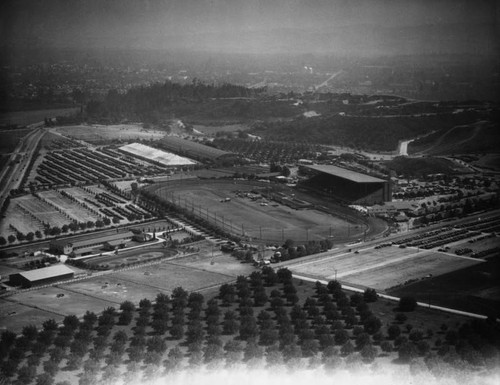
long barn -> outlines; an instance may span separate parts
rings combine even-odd
[[[301,170],[309,176],[308,180],[302,185],[345,202],[363,204],[368,205],[391,201],[391,189],[390,182],[386,180],[336,166],[332,165],[302,165]]]
[[[57,282],[63,280],[74,278],[74,271],[68,267],[62,264],[53,266],[11,274],[9,277],[10,285],[26,287],[38,286]]]

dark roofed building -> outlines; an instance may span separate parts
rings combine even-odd
[[[73,278],[74,276],[74,271],[65,265],[61,264],[29,271],[16,273],[9,276],[9,280],[12,285],[25,287],[38,286]]]
[[[378,178],[368,175],[336,166],[332,165],[305,165],[301,167],[303,167],[333,176],[348,180],[352,182],[359,183],[385,183],[386,180]]]
[[[103,236],[86,237],[82,240],[78,241],[73,241],[66,239],[59,239],[51,241],[50,246],[50,250],[58,254],[69,254],[73,252],[80,254],[85,251],[89,251],[95,248],[101,248],[106,243],[126,243],[134,238],[134,233],[128,231],[126,232],[120,232],[115,234]]]
[[[389,181],[355,171],[346,169],[332,165],[301,165],[300,168],[302,172],[309,175],[309,179],[301,185],[343,202],[369,205],[391,201],[391,190]]]
[[[162,147],[170,151],[179,155],[195,159],[202,160],[206,159],[213,160],[219,159],[223,157],[237,157],[237,155],[230,152],[225,151],[209,146],[174,136],[166,136],[161,141]]]

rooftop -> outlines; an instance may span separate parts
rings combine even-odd
[[[168,166],[191,165],[196,163],[195,162],[187,158],[176,155],[172,153],[167,152],[148,146],[138,143],[133,143],[120,147],[120,150],[145,158],[153,160],[165,165]]]
[[[36,281],[68,274],[74,273],[74,271],[65,265],[61,264],[56,265],[33,270],[16,273],[31,281]]]
[[[342,168],[337,166],[331,165],[305,165],[303,167],[338,177],[349,180],[356,183],[382,183],[387,182],[383,179],[374,177],[354,171]]]

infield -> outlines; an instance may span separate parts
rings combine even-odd
[[[293,198],[293,190],[287,190],[283,187],[269,184],[255,182],[255,184],[244,181],[210,181],[186,180],[175,184],[169,182],[150,188],[159,196],[186,208],[201,217],[207,219],[221,228],[234,234],[243,235],[253,242],[261,241],[271,243],[279,243],[291,238],[297,242],[324,239],[328,237],[335,241],[335,237],[362,237],[367,226],[354,215],[350,217],[333,215],[313,208],[295,209],[264,197],[272,189],[282,189],[287,196]]]

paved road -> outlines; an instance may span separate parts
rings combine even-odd
[[[11,155],[9,162],[12,166],[6,166],[0,176],[1,185],[0,188],[0,207],[9,195],[11,190],[19,187],[25,173],[29,172],[28,167],[40,140],[44,136],[46,132],[43,127],[39,127],[40,123],[27,126],[34,129],[24,136],[20,141],[14,152]],[[16,157],[20,157],[19,163],[16,163]]]

